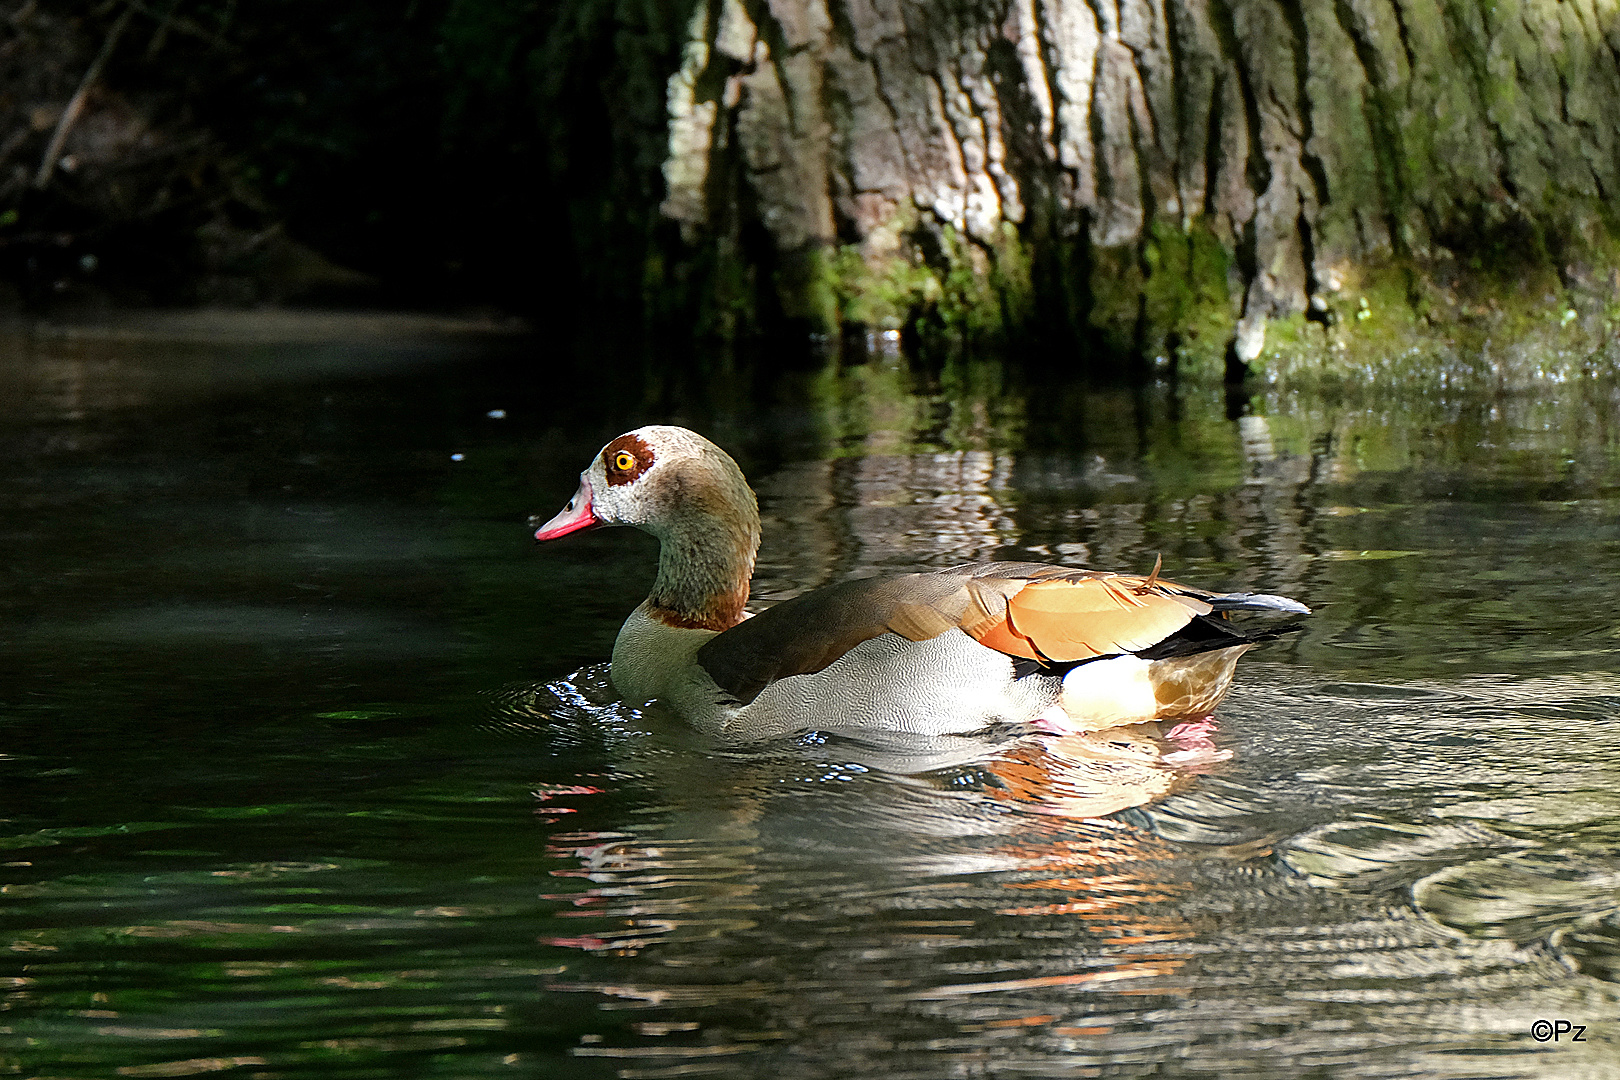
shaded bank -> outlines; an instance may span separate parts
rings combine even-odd
[[[1065,0],[668,0],[428,0],[408,6],[363,2],[332,10],[294,0],[84,4],[9,0],[0,55],[0,269],[30,303],[93,287],[127,299],[482,301],[633,330],[732,339],[789,328],[835,342],[898,333],[916,347],[949,350],[965,340],[1044,345],[1062,366],[1218,378],[1245,370],[1345,372],[1373,356],[1439,354],[1558,322],[1555,347],[1591,351],[1608,336],[1617,297],[1613,193],[1620,189],[1620,18],[1608,1],[1435,4],[1429,0],[1136,0],[1091,4]]]
[[[440,306],[484,302],[527,311],[567,311],[583,289],[572,289],[589,249],[571,249],[573,217],[593,217],[556,201],[564,188],[606,200],[618,198],[606,163],[567,169],[553,146],[552,100],[570,95],[582,102],[574,118],[594,131],[588,97],[544,82],[550,66],[538,52],[558,11],[527,0],[433,0],[405,5],[367,0],[334,6],[295,0],[155,0],[151,3],[0,0],[0,301],[33,306],[108,298],[116,303],[392,303]]]

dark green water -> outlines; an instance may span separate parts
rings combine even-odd
[[[890,361],[825,372],[657,375],[636,362],[417,322],[133,320],[87,334],[50,329],[0,344],[0,1075],[352,1077],[1620,1077],[1620,400],[1609,383],[1561,383],[1459,400],[1431,393],[1261,398],[1239,423],[1212,397],[1021,383],[975,367],[908,375]],[[561,505],[591,452],[619,431],[652,421],[689,422],[734,450],[759,489],[767,529],[756,596],[761,602],[852,575],[1006,556],[1165,572],[1198,585],[1289,593],[1318,609],[1304,631],[1245,659],[1216,739],[1233,760],[1118,799],[1109,770],[1009,746],[871,747],[811,738],[750,750],[708,744],[668,717],[615,705],[600,661],[652,576],[652,541],[612,530],[535,548],[523,520]],[[1537,1020],[1570,1021],[1545,1043],[1531,1034]]]

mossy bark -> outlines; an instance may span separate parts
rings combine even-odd
[[[740,277],[716,275],[714,303],[757,314],[761,303],[824,333],[852,323],[886,330],[905,323],[981,335],[1055,330],[1104,356],[1181,359],[1184,369],[1213,372],[1261,357],[1271,320],[1355,318],[1357,281],[1402,279],[1405,305],[1421,315],[1430,297],[1480,274],[1538,277],[1611,296],[1620,158],[1620,13],[1614,0],[1089,0],[700,0],[690,19],[682,67],[668,78],[663,216],[678,225],[686,251],[753,252],[752,299],[725,298]]]
[[[1045,337],[1043,354],[1113,364],[1172,363],[1217,377],[1305,340],[1328,346],[1399,311],[1410,328],[1485,309],[1603,311],[1620,289],[1620,0],[560,0],[438,0],[401,9],[379,0],[327,8],[204,0],[183,4],[0,1],[0,21],[14,37],[0,49],[0,307],[10,281],[32,302],[118,283],[149,299],[379,296],[500,300],[601,333],[676,325],[701,338],[734,338],[789,323],[836,340],[901,332],[923,342]],[[368,275],[342,275],[293,240]],[[197,276],[226,282],[213,290],[186,287]]]

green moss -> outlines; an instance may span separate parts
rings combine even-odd
[[[802,320],[819,332],[832,333],[838,328],[840,306],[836,272],[838,257],[819,245],[800,250],[784,254],[776,274],[775,284],[783,313],[789,319]]]
[[[1358,270],[1329,301],[1325,319],[1310,320],[1298,315],[1268,323],[1265,349],[1251,365],[1258,386],[1289,392],[1317,391],[1325,387],[1402,387],[1405,394],[1421,394],[1436,387],[1455,392],[1466,387],[1484,389],[1563,382],[1596,371],[1613,371],[1619,358],[1613,345],[1615,322],[1607,312],[1612,303],[1606,293],[1584,293],[1560,285],[1555,275],[1528,267],[1517,281],[1483,273],[1451,275],[1403,259]]]
[[[909,326],[970,341],[997,338],[1011,328],[1025,325],[1033,319],[1034,305],[1029,254],[1014,225],[1004,224],[994,245],[977,244],[947,225],[937,234],[925,238],[915,231],[914,221],[901,218],[885,227],[907,238],[892,255],[872,256],[857,245],[843,246],[826,261],[823,278],[836,320],[889,331]],[[932,257],[924,258],[925,245]]]
[[[861,324],[882,330],[901,329],[910,321],[915,311],[936,304],[942,291],[939,281],[930,269],[903,255],[895,255],[869,262],[854,244],[840,249],[830,261],[828,285],[833,294],[840,322]]]
[[[1225,346],[1233,328],[1233,307],[1228,287],[1230,258],[1221,242],[1199,222],[1185,232],[1164,223],[1154,224],[1146,248],[1150,267],[1146,295],[1146,323],[1153,331],[1154,354],[1168,350],[1171,334],[1180,339],[1176,359],[1184,372],[1217,371],[1224,367]]]
[[[1140,250],[1128,247],[1094,250],[1090,277],[1092,302],[1089,320],[1109,350],[1121,355],[1169,356],[1172,351],[1184,372],[1219,375],[1234,322],[1232,301],[1228,286],[1231,257],[1217,237],[1199,221],[1186,230],[1170,222],[1154,222]]]
[[[909,207],[872,232],[864,245],[807,249],[783,258],[772,281],[783,313],[827,334],[852,325],[883,331],[910,329],[930,357],[969,356],[982,345],[1011,342],[1038,324],[1035,281],[1039,272],[1050,314],[1068,297],[1071,317],[1083,318],[1103,352],[1118,358],[1172,359],[1185,382],[1218,386],[1226,377],[1226,356],[1236,325],[1235,256],[1205,222],[1152,222],[1142,243],[1106,249],[1061,246],[1035,270],[1037,240],[1006,223],[991,244],[928,223]],[[1613,327],[1610,268],[1620,264],[1620,243],[1612,220],[1572,196],[1557,220],[1494,216],[1484,209],[1478,227],[1440,229],[1419,255],[1407,249],[1375,263],[1335,263],[1310,312],[1268,322],[1264,350],[1250,368],[1263,383],[1411,376],[1458,368],[1458,356],[1491,341],[1538,341],[1562,355],[1589,355],[1601,346],[1594,327]],[[759,273],[722,239],[708,249],[706,328],[725,338],[758,325]],[[649,259],[644,286],[650,294],[674,282],[681,272]]]
[[[1021,327],[1030,325],[1034,320],[1036,307],[1033,280],[1033,254],[1022,239],[1016,226],[1009,222],[1002,222],[998,243],[994,246],[991,283],[1000,300],[1003,318],[1008,326]]]
[[[1109,351],[1121,355],[1127,355],[1136,351],[1138,327],[1141,315],[1145,282],[1142,263],[1133,247],[1093,249],[1090,272],[1091,302],[1088,321]]]
[[[947,225],[942,231],[941,246],[946,268],[941,281],[942,289],[937,309],[939,320],[947,331],[974,339],[996,336],[1005,328],[1003,312],[993,277],[991,256]]]

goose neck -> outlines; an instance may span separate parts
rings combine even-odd
[[[759,538],[758,517],[756,512],[724,517],[709,515],[686,516],[657,531],[661,544],[658,573],[647,604],[654,617],[672,626],[723,631],[743,621]]]

